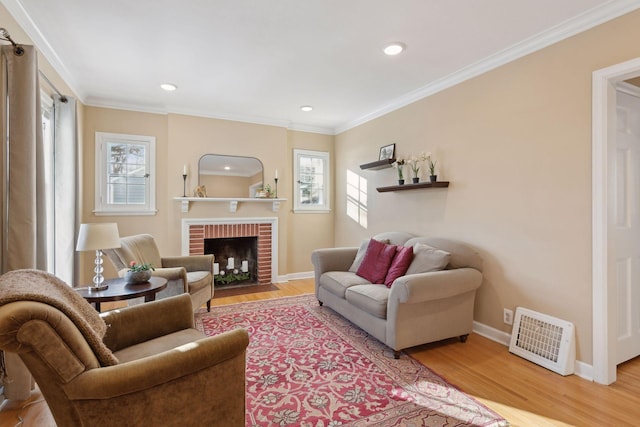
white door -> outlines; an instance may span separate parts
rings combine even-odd
[[[640,89],[630,91],[617,90],[617,132],[616,137],[614,193],[615,197],[613,218],[615,222],[616,244],[615,252],[616,256],[617,302],[618,338],[616,365],[640,355]]]

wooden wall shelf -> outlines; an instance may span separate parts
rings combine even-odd
[[[431,188],[446,188],[450,185],[448,181],[440,181],[436,182],[430,182],[410,183],[402,185],[389,186],[385,187],[378,187],[377,190],[379,192],[402,191],[422,188],[426,189]]]
[[[216,202],[229,203],[229,211],[233,213],[237,212],[238,203],[272,203],[272,212],[278,212],[281,202],[288,200],[284,198],[209,198],[187,197],[174,197],[174,200],[181,201],[181,211],[186,214],[189,210],[189,204],[193,202]]]
[[[396,161],[395,157],[390,159],[386,159],[372,162],[364,164],[361,164],[360,167],[362,170],[369,169],[374,170],[378,170],[391,167],[391,165]]]

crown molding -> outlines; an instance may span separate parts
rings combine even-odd
[[[223,120],[284,128],[288,130],[329,135],[334,135],[332,128],[311,125],[299,123],[293,123],[289,121],[255,116],[226,114],[222,113],[216,113],[209,111],[190,110],[175,108],[155,107],[147,105],[138,105],[127,103],[121,103],[93,98],[88,101],[85,105],[91,107],[112,109],[164,115],[174,114]]]
[[[449,88],[520,58],[587,30],[640,8],[640,0],[613,0],[603,5],[594,8],[520,42],[512,46],[437,80],[425,86],[398,98],[386,105],[363,116],[337,127],[334,131],[336,135],[375,119],[408,105]]]
[[[0,1],[31,40],[31,41],[59,75],[66,84],[72,91],[77,99],[84,104],[86,93],[80,87],[77,81],[69,71],[53,48],[44,37],[27,13],[22,4],[19,0],[0,0]]]
[[[83,104],[98,107],[111,108],[159,114],[167,114],[172,113],[282,127],[292,130],[332,135],[336,135],[358,126],[449,88],[579,33],[640,8],[640,0],[614,0],[579,15],[486,58],[439,79],[423,87],[404,95],[377,109],[337,127],[331,128],[291,122],[286,120],[203,111],[173,110],[163,107],[154,107],[122,103],[104,102],[95,99],[87,101],[88,96],[51,46],[43,36],[29,16],[19,0],[0,0],[41,53]]]

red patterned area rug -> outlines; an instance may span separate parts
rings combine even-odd
[[[328,308],[319,306],[313,294],[213,307],[209,313],[201,309],[196,315],[196,326],[210,336],[236,328],[246,328],[250,334],[250,342],[247,353],[247,409],[246,426],[296,426],[315,427],[358,426],[366,427],[413,426],[507,426],[507,422],[496,413],[450,384],[414,359],[404,354],[396,361],[390,349]]]

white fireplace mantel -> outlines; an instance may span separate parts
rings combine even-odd
[[[191,202],[210,202],[217,203],[215,202],[229,203],[229,212],[235,213],[237,210],[238,203],[272,203],[272,212],[278,212],[281,202],[288,200],[284,198],[214,198],[192,197],[174,197],[174,200],[181,201],[181,211],[186,214],[189,210],[189,206]]]

